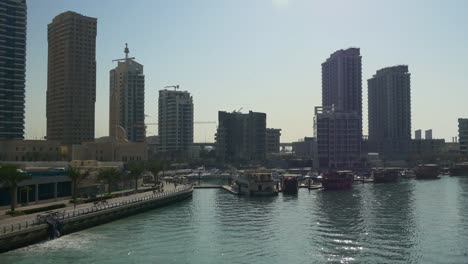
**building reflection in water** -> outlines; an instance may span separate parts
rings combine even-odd
[[[217,243],[216,248],[223,252],[217,252],[227,261],[237,260],[242,263],[247,263],[252,260],[252,256],[273,260],[279,257],[273,248],[276,246],[274,243],[277,230],[277,222],[278,196],[254,197],[233,195],[224,190],[219,189],[213,199],[213,205],[215,224],[210,230],[212,238]],[[242,249],[242,254],[238,251]]]
[[[390,260],[394,263],[399,262],[407,262],[411,257],[411,249],[414,245],[414,217],[412,212],[413,196],[412,184],[408,182],[394,184],[354,184],[352,190],[346,191],[318,191],[316,200],[317,206],[317,223],[312,223],[316,230],[316,237],[310,237],[314,242],[322,245],[319,250],[326,261],[357,261],[386,262]]]

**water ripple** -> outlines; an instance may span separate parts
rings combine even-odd
[[[437,181],[403,181],[397,184],[373,184],[355,185],[352,191],[342,192],[333,192],[300,190],[299,195],[257,198],[237,197],[220,190],[196,190],[192,199],[181,203],[151,211],[63,237],[59,239],[35,245],[0,255],[0,263],[207,263],[449,263],[468,263],[468,178],[446,177]]]

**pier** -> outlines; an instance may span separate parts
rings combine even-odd
[[[228,185],[194,185],[193,188],[196,189],[222,189],[236,195],[239,195],[239,193],[230,186]]]
[[[213,185],[194,185],[193,188],[196,189],[213,189],[222,188],[222,185],[217,185],[211,184]]]

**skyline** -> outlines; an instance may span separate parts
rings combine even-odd
[[[244,113],[249,110],[267,113],[267,127],[282,128],[282,142],[290,142],[306,136],[313,136],[313,107],[321,105],[321,63],[336,50],[357,47],[361,49],[363,69],[363,134],[367,136],[367,81],[378,69],[402,64],[409,65],[412,76],[412,129],[433,129],[434,137],[448,140],[457,135],[457,118],[468,116],[468,109],[463,109],[468,81],[463,78],[464,63],[468,60],[468,53],[465,47],[468,42],[461,27],[446,28],[468,20],[463,14],[468,4],[453,0],[450,5],[439,7],[434,0],[431,5],[419,6],[421,12],[414,19],[410,14],[419,3],[405,3],[407,9],[397,9],[402,13],[398,21],[389,21],[388,14],[374,14],[375,18],[381,18],[383,29],[368,41],[368,31],[376,30],[363,9],[357,17],[349,16],[347,10],[334,10],[334,18],[342,17],[340,21],[327,21],[328,30],[314,27],[309,11],[323,20],[330,17],[322,13],[330,8],[330,3],[312,3],[308,1],[226,1],[221,4],[214,1],[199,1],[185,4],[139,1],[128,5],[126,1],[112,1],[114,12],[108,12],[109,1],[94,1],[69,2],[48,0],[40,2],[28,1],[26,77],[26,120],[25,139],[40,138],[46,134],[45,95],[47,84],[47,26],[57,14],[68,10],[97,18],[96,60],[97,64],[96,137],[108,136],[109,85],[108,72],[117,65],[111,61],[121,57],[124,43],[128,43],[132,53],[145,67],[146,83],[145,114],[151,116],[146,122],[157,122],[157,94],[164,86],[178,84],[193,95],[195,121],[216,121],[218,111],[231,111],[243,107]],[[213,142],[217,125],[194,125],[195,142]],[[394,5],[359,1],[368,4],[354,6],[349,3],[341,3],[342,8],[392,9]],[[445,15],[431,17],[432,29],[425,33],[419,20],[437,11]],[[408,36],[408,46],[394,51],[394,46],[402,41]],[[122,10],[137,27],[122,18],[117,10]],[[156,127],[149,127],[147,136],[155,135]],[[438,37],[447,39],[447,43],[438,43]],[[313,34],[326,37],[307,38]],[[428,50],[415,49],[418,44]],[[434,113],[433,105],[442,110]],[[382,34],[389,39],[380,39],[378,34]],[[443,44],[445,49],[441,50],[438,45]],[[408,31],[398,32],[402,27]],[[222,87],[224,94],[218,92]],[[354,32],[354,28],[363,30]]]

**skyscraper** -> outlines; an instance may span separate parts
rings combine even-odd
[[[2,0],[0,3],[0,19],[1,23],[0,32],[0,140],[24,139],[24,119],[25,97],[25,71],[26,49],[26,20],[27,13],[26,0]]]
[[[117,130],[124,129],[128,140],[134,142],[141,142],[145,141],[145,125],[144,121],[145,117],[144,109],[145,103],[144,99],[145,95],[145,77],[143,73],[143,65],[139,64],[132,58],[128,57],[129,50],[126,44],[125,51],[125,58],[118,60],[118,66],[110,71],[110,97],[109,132],[110,138],[116,138],[118,134]]]
[[[158,133],[160,141],[161,152],[168,152],[181,155],[189,151],[193,144],[193,120],[194,116],[192,96],[186,91],[168,90],[159,90],[159,101],[158,106],[159,110],[158,115]]]
[[[322,107],[315,108],[314,131],[317,139],[319,166],[325,168],[346,168],[357,166],[360,160],[362,136],[362,96],[361,63],[360,48],[350,48],[345,50],[339,50],[332,54],[322,65]]]
[[[76,144],[94,140],[95,120],[96,80],[96,62],[95,58],[96,42],[96,29],[97,19],[85,16],[71,11],[67,11],[55,17],[48,27],[48,73],[46,114],[47,118],[47,139],[60,141],[64,145]]]
[[[378,70],[374,76],[368,80],[368,92],[369,142],[373,151],[379,152],[385,159],[405,159],[409,153],[411,138],[411,99],[410,74],[406,65],[399,65]]]
[[[344,50],[339,50],[332,54],[322,65],[322,107],[328,107],[333,106],[335,111],[340,112],[356,112],[362,119],[362,88],[361,57],[359,48],[351,48]]]

